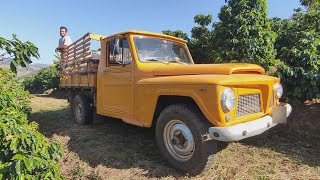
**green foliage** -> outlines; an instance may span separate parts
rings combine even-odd
[[[36,75],[28,77],[24,79],[23,84],[27,90],[32,91],[42,91],[57,88],[59,87],[59,72],[56,64],[55,64],[45,68],[41,69]]]
[[[189,48],[195,62],[200,63],[240,62],[257,64],[263,66],[270,74],[279,76],[285,89],[285,95],[290,103],[300,103],[308,99],[316,98],[320,98],[320,74],[319,70],[320,60],[320,0],[300,0],[301,4],[308,8],[305,13],[301,8],[296,9],[291,19],[286,19],[275,18],[267,19],[267,9],[266,0],[227,0],[228,4],[222,7],[218,16],[221,21],[212,23],[212,16],[200,14],[195,16],[194,21],[198,26],[193,27],[191,31],[191,38],[188,43]],[[177,36],[175,33],[167,33],[170,35]]]
[[[39,58],[40,56],[38,52],[38,48],[31,42],[27,41],[28,42],[23,42],[17,38],[16,34],[12,34],[13,38],[12,40],[8,40],[4,38],[0,37],[0,50],[3,50],[13,58],[10,65],[10,69],[15,73],[18,66],[26,67],[32,62],[31,58],[33,57],[35,58]]]
[[[214,41],[215,59],[222,62],[237,62],[258,64],[267,69],[275,63],[274,59],[275,57],[274,43],[276,35],[271,29],[269,20],[267,14],[267,7],[266,0],[255,0],[251,1],[245,0],[229,0],[227,6],[223,6],[218,16],[220,20],[220,22],[214,24],[213,41]]]
[[[320,64],[320,10],[304,12],[299,8],[290,20],[274,20],[273,28],[282,27],[278,29],[278,37],[275,45],[278,53],[276,57],[282,61],[278,66],[278,70],[276,73],[281,79],[288,97],[291,102],[296,103],[302,102],[307,99],[320,98],[320,72],[319,68]]]
[[[306,6],[308,9],[309,10],[311,11],[319,9],[318,10],[320,9],[320,0],[300,0],[301,5]]]
[[[165,30],[163,31],[162,32],[162,33],[168,35],[176,37],[183,39],[187,41],[191,40],[189,39],[187,34],[180,30],[173,31],[169,30]]]
[[[212,15],[210,14],[207,15],[199,14],[194,17],[194,22],[198,24],[198,26],[193,27],[191,30],[191,35],[192,39],[188,45],[190,47],[190,51],[193,56],[194,61],[197,63],[212,63],[212,55],[213,47],[212,34],[212,30],[207,27],[212,23]]]
[[[194,17],[194,22],[198,24],[203,27],[207,26],[212,23],[212,15],[210,14],[207,15],[199,14]]]
[[[207,63],[236,62],[251,63],[258,64],[267,69],[275,64],[275,53],[274,45],[276,34],[271,29],[270,23],[267,14],[267,9],[266,0],[255,0],[251,1],[245,0],[229,0],[227,5],[223,6],[218,16],[221,22],[212,23],[212,14],[205,15],[199,14],[194,17],[194,22],[198,24],[198,26],[193,27],[191,31],[191,38],[188,44],[195,63]],[[170,33],[166,33],[170,35],[176,36],[176,34]]]
[[[45,137],[37,131],[38,125],[34,122],[28,123],[26,112],[29,112],[28,105],[29,104],[28,97],[28,92],[24,91],[23,87],[15,80],[15,74],[8,70],[0,68],[0,128],[0,179],[60,179],[64,178],[60,175],[58,163],[62,155],[61,146],[58,142],[48,143]]]
[[[207,26],[212,22],[212,15],[210,14],[206,15],[200,14],[194,17],[194,22],[200,25],[193,28],[192,27],[191,34],[191,38],[193,39],[189,39],[187,33],[183,32],[184,31],[178,30],[174,31],[168,30],[163,31],[163,33],[169,35],[177,37],[184,39],[188,41],[188,45],[194,61],[196,62],[194,63],[208,63],[212,62],[211,59],[212,58],[211,54],[212,50],[211,31]]]
[[[16,76],[15,74],[10,72],[10,70],[6,69],[0,68],[0,110],[1,110],[7,107],[12,107],[23,113],[28,114],[30,113],[30,108],[28,107],[30,103],[28,99],[29,95],[28,91],[24,91],[24,88],[15,80]]]

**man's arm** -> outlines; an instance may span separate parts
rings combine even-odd
[[[54,50],[57,52],[57,51],[62,52],[66,50],[68,46],[67,45],[63,45],[58,47]]]
[[[64,45],[58,46],[55,51],[58,52],[56,51],[62,52],[66,50],[68,46],[72,44],[72,41],[70,37],[68,36],[66,36],[64,41]]]

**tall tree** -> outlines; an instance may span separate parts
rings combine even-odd
[[[191,39],[189,39],[187,33],[184,32],[180,30],[173,31],[171,30],[167,30],[161,31],[165,34],[177,37],[184,39],[188,41],[188,45],[194,61],[196,62],[194,63],[208,63],[212,62],[212,48],[211,35],[212,29],[207,28],[212,22],[212,15],[210,14],[206,15],[202,14],[199,14],[194,17],[194,22],[199,25],[194,27],[193,27],[191,31]]]
[[[225,62],[243,62],[259,64],[268,69],[268,68],[274,64],[275,53],[274,46],[276,35],[271,29],[267,13],[267,7],[266,0],[229,0],[227,5],[223,6],[218,16],[220,20],[220,22],[214,24],[214,33],[213,31],[214,39],[215,59]]]
[[[176,31],[169,30],[165,30],[163,31],[162,32],[162,33],[168,35],[177,37],[185,40],[188,41],[190,40],[188,37],[187,33],[186,33],[181,30],[174,30]]]
[[[23,42],[17,38],[18,37],[14,34],[11,36],[14,37],[10,40],[0,37],[0,50],[5,51],[5,53],[1,55],[3,60],[4,55],[9,55],[8,59],[12,59],[10,65],[10,69],[15,73],[18,66],[26,67],[32,62],[31,58],[33,57],[38,59],[40,56],[38,50],[38,49],[32,42],[26,41],[28,42]]]
[[[212,57],[212,51],[213,53],[212,44],[212,28],[211,28],[213,19],[211,14],[206,15],[202,14],[199,14],[194,17],[194,22],[198,24],[198,26],[193,27],[191,30],[191,36],[192,38],[189,44],[190,50],[194,60],[197,63],[211,63],[213,62]]]
[[[320,0],[300,0],[301,5],[307,7],[309,11],[313,11],[318,9],[319,11],[320,5]]]
[[[277,56],[281,61],[278,67],[277,75],[281,77],[288,99],[294,103],[302,102],[307,99],[320,98],[320,20],[320,9],[314,10],[309,10],[303,13],[302,9],[297,9],[291,19],[287,20],[278,21],[278,23],[282,23],[283,30],[279,31],[277,40],[275,46],[277,49],[278,54]]]

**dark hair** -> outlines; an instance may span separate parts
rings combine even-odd
[[[65,29],[67,33],[68,29],[64,26],[62,26],[61,25],[60,30],[63,29]]]

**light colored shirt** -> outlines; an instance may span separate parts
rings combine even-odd
[[[64,45],[68,46],[73,43],[72,42],[72,41],[70,37],[71,36],[66,36],[68,35],[65,36],[60,38],[59,41],[59,46],[63,46]]]

